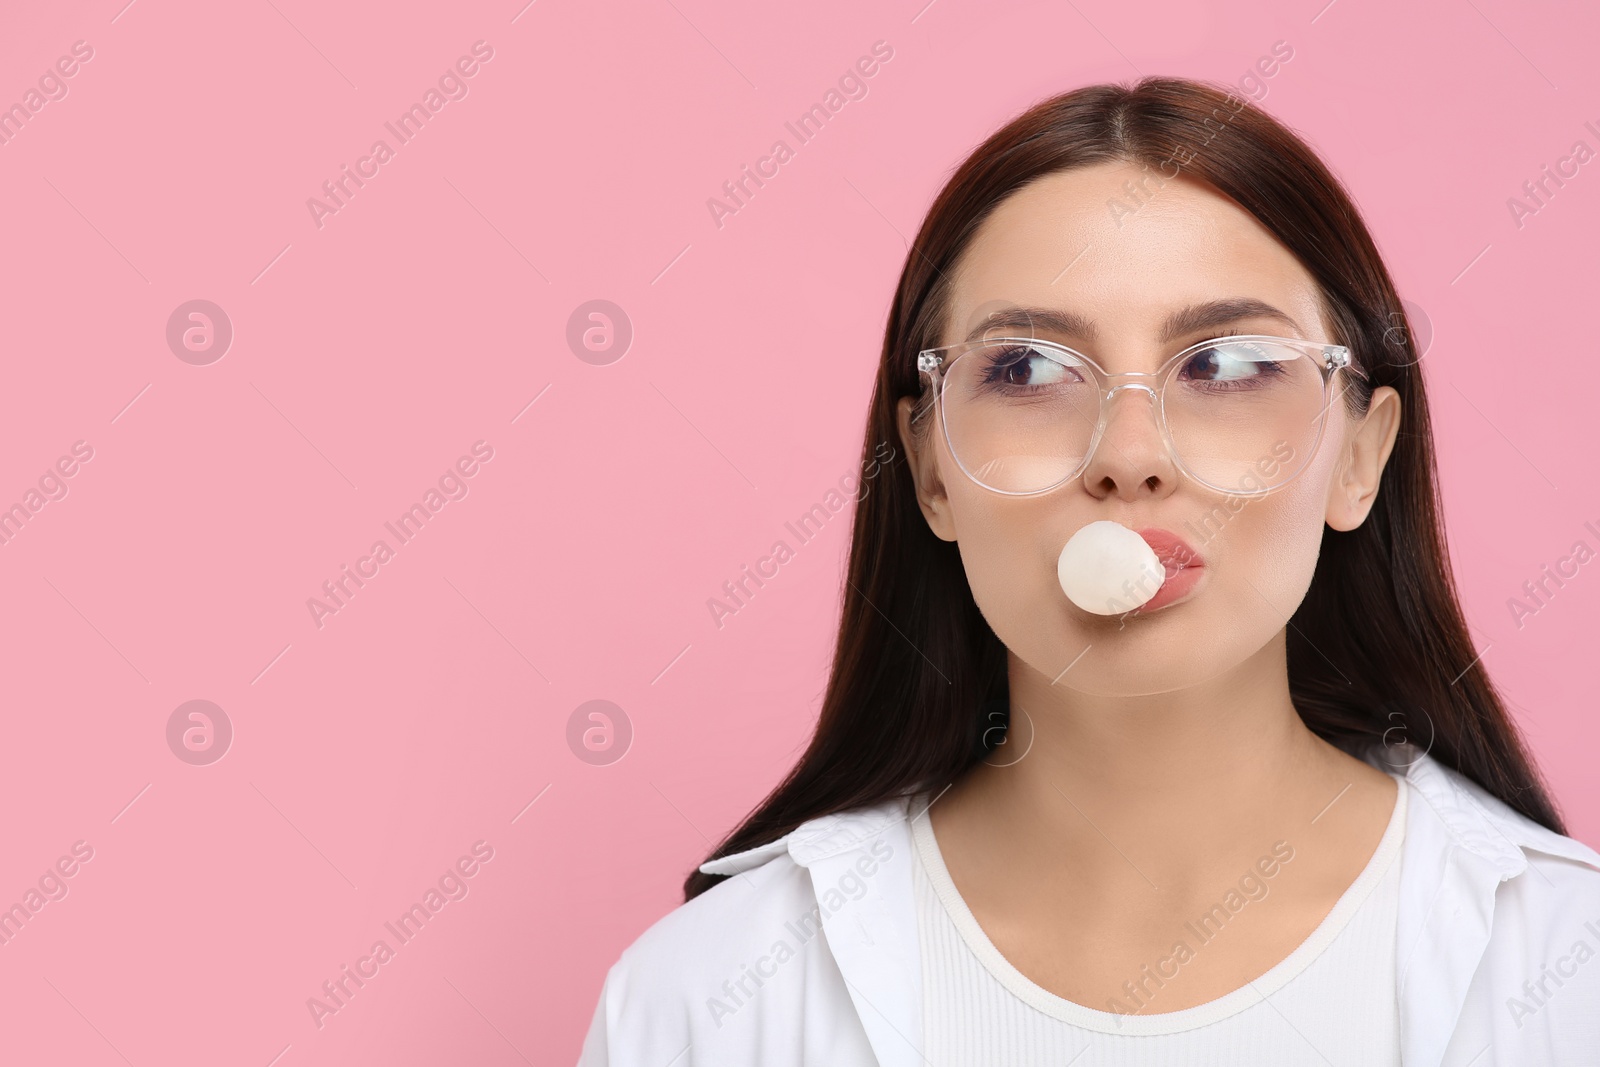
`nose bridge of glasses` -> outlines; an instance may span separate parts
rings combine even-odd
[[[1147,433],[1158,437],[1161,420],[1159,386],[1154,383],[1136,381],[1113,385],[1102,396],[1100,415],[1102,434],[1125,440],[1129,432],[1140,438]],[[1143,394],[1148,403],[1141,405],[1135,403],[1135,407],[1142,409],[1118,418],[1116,400],[1118,394],[1125,391]],[[1151,378],[1151,375],[1131,371],[1129,375],[1116,375],[1111,377],[1125,377],[1129,376]],[[1145,425],[1130,431],[1127,422],[1129,418]]]
[[[1148,393],[1153,399],[1159,397],[1160,383],[1166,372],[1166,368],[1153,371],[1132,370],[1116,372],[1097,367],[1100,379],[1105,388],[1104,395],[1107,401],[1114,398],[1119,391],[1130,389],[1141,389]]]
[[[1123,372],[1116,374],[1109,374],[1103,375],[1107,381],[1122,378],[1137,378],[1146,380],[1125,382],[1113,385],[1107,390],[1106,395],[1108,399],[1113,397],[1120,391],[1130,389],[1142,390],[1154,397],[1159,394],[1155,384],[1156,375],[1146,372]]]
[[[1113,404],[1118,394],[1125,391],[1143,392],[1153,409],[1158,406],[1160,398],[1159,387],[1154,381],[1132,381],[1111,385],[1103,395],[1102,407],[1107,419],[1114,409]],[[1106,376],[1110,378],[1136,377],[1152,379],[1156,376],[1137,372],[1129,372],[1124,374]]]

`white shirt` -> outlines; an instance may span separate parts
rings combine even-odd
[[[1272,879],[1295,855],[1289,844],[1218,896],[1215,907],[1189,919],[1178,930],[1173,950],[1131,974],[1115,1001],[1101,1010],[1059,997],[1027,978],[996,949],[959,893],[944,862],[928,813],[929,794],[912,798],[913,884],[923,976],[923,1054],[931,1067],[1024,1067],[1071,1064],[1075,1067],[1188,1067],[1200,1063],[1286,1067],[1397,1067],[1400,1059],[1395,975],[1395,941],[1407,795],[1404,777],[1391,772],[1398,786],[1389,821],[1370,859],[1316,928],[1283,959],[1245,985],[1209,1002],[1177,1010],[1161,1009],[1161,988],[1216,941],[1225,940],[1233,923],[1248,923],[1251,905],[1271,894]]]
[[[921,1029],[923,988],[912,881],[912,843],[905,797],[812,819],[775,841],[701,864],[702,871],[732,876],[657,920],[624,950],[606,975],[579,1062],[590,1067],[927,1067]],[[1408,742],[1368,749],[1365,759],[1379,769],[1403,768],[1410,790],[1398,897],[1395,970],[1401,1062],[1405,1067],[1595,1067],[1600,1057],[1600,857],[1591,847],[1540,826]]]

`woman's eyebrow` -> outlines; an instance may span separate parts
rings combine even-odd
[[[1193,333],[1228,325],[1247,318],[1266,318],[1275,320],[1301,333],[1301,326],[1292,316],[1272,305],[1253,297],[1238,297],[1194,304],[1179,310],[1169,316],[1162,327],[1160,342],[1166,344]],[[1098,330],[1092,319],[1067,309],[1017,306],[992,313],[969,333],[967,341],[977,340],[998,328],[1030,330],[1029,337],[1038,333],[1054,333],[1090,341],[1097,339]]]

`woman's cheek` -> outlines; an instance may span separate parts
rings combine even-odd
[[[1007,629],[1015,632],[1016,620],[1035,614],[1044,587],[1036,560],[1037,548],[1003,523],[968,523],[959,533],[957,545],[974,599],[999,636],[1005,637]]]
[[[1301,479],[1281,491],[1247,505],[1241,519],[1233,524],[1239,536],[1227,539],[1223,568],[1235,593],[1236,606],[1249,613],[1267,612],[1281,627],[1298,608],[1312,582],[1320,552],[1325,521],[1324,493],[1317,478]]]

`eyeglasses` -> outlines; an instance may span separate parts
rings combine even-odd
[[[960,467],[975,483],[1003,495],[1030,495],[1051,490],[1082,473],[1105,432],[1110,403],[1120,389],[1144,390],[1153,404],[1160,433],[1177,468],[1198,483],[1229,495],[1254,496],[1283,487],[1304,469],[1322,439],[1333,378],[1341,370],[1367,381],[1345,346],[1265,335],[1235,334],[1198,342],[1169,357],[1157,371],[1111,374],[1086,355],[1059,344],[1034,338],[991,337],[920,351],[916,366],[933,394],[949,449]]]

